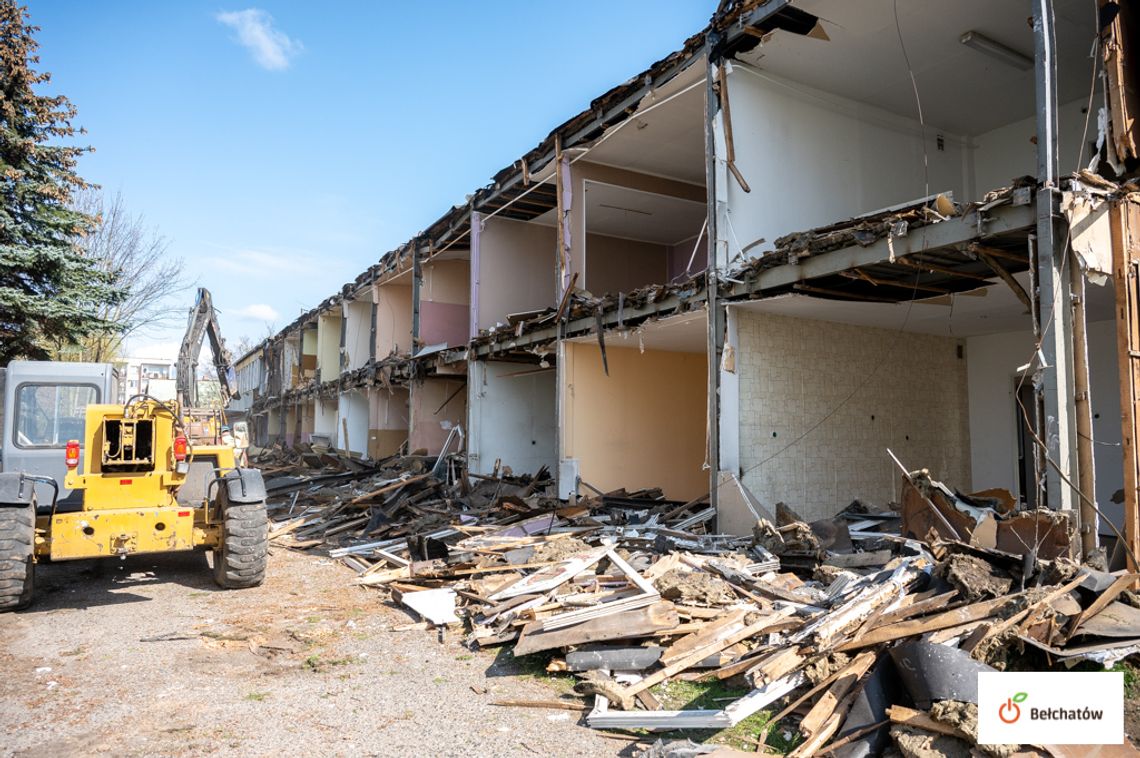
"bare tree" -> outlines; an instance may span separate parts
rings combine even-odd
[[[91,232],[78,241],[84,255],[94,261],[99,269],[113,275],[126,294],[122,301],[100,306],[99,317],[120,327],[120,331],[90,338],[75,346],[60,349],[58,358],[73,360],[108,361],[116,358],[126,338],[159,330],[185,317],[185,306],[174,298],[193,284],[184,278],[184,260],[168,254],[169,242],[154,229],[147,227],[142,216],[129,213],[120,194],[107,196],[92,187],[77,194],[72,201],[72,208],[97,219]]]

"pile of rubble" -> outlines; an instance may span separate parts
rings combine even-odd
[[[715,515],[705,499],[684,503],[666,500],[659,491],[617,492],[563,501],[549,497],[550,475],[468,477],[453,458],[411,457],[386,460],[374,468],[269,478],[275,545],[325,550],[357,571],[357,583],[381,588],[424,620],[413,626],[463,631],[473,647],[512,645],[515,657],[543,653],[549,671],[572,672],[580,699],[529,702],[522,705],[582,709],[589,727],[611,730],[722,730],[763,711],[771,713],[752,734],[759,751],[774,728],[791,741],[791,755],[878,755],[891,748],[905,755],[1011,755],[1018,747],[977,745],[977,671],[1068,666],[1089,660],[1106,667],[1140,650],[1140,614],[1129,589],[1138,576],[1078,565],[1073,559],[1073,530],[1062,513],[1017,510],[1005,491],[960,495],[920,471],[903,475],[903,502],[880,512],[857,501],[835,518],[807,524],[782,503],[771,513],[750,499],[758,521],[750,537],[708,533]],[[744,683],[748,693],[714,708],[667,710],[654,693],[669,681]],[[653,754],[668,754],[669,745],[658,744]]]

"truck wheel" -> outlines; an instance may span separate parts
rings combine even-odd
[[[225,589],[239,589],[260,585],[264,579],[268,553],[268,522],[265,502],[249,503],[229,503],[224,486],[219,493],[218,500],[222,518],[221,546],[213,551],[214,577],[217,584]]]
[[[26,506],[8,507],[0,506],[0,611],[17,610],[28,606],[32,600],[34,589],[34,573],[33,546],[35,531],[35,519],[34,508]]]

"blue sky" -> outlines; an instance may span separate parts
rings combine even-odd
[[[260,2],[256,5],[189,2],[86,2],[79,0],[34,0],[28,5],[41,47],[41,69],[53,73],[52,90],[70,97],[95,151],[80,162],[82,176],[124,196],[125,204],[170,241],[170,254],[186,259],[188,273],[212,291],[229,344],[284,326],[423,228],[538,143],[553,127],[582,110],[595,97],[673,51],[703,26],[715,7],[714,0],[644,0],[556,2]],[[135,341],[134,352],[170,352],[182,334],[179,327]]]

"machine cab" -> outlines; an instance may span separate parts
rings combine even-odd
[[[0,472],[16,472],[51,477],[59,484],[59,508],[64,509],[78,505],[83,493],[64,490],[64,480],[67,472],[65,449],[69,440],[83,441],[87,405],[119,402],[119,384],[117,372],[112,364],[14,361],[0,371],[0,430],[3,436],[0,442]],[[48,485],[36,484],[37,500],[41,508],[50,507],[54,493]]]

